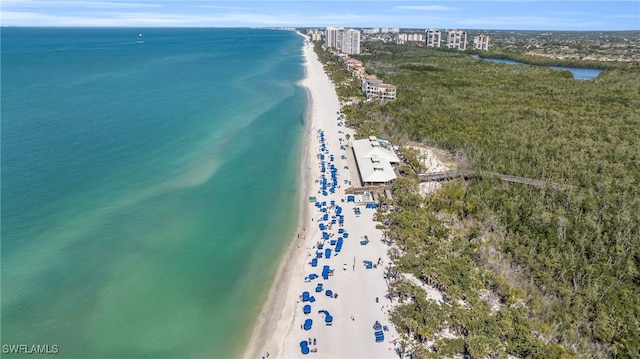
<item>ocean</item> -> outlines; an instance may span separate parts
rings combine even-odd
[[[293,32],[261,29],[61,28],[2,28],[1,85],[1,342],[4,355],[15,345],[39,345],[57,349],[60,358],[223,358],[239,356],[246,345],[266,297],[279,262],[296,229],[300,202],[300,173],[307,101],[306,91],[297,84],[304,76],[301,37]]]

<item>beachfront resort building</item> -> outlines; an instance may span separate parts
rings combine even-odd
[[[436,47],[436,48],[440,47],[441,34],[440,30],[436,29],[428,29],[426,32],[426,47]]]
[[[329,48],[334,48],[352,55],[360,53],[360,44],[361,34],[359,30],[339,28],[327,27],[325,30],[325,46]]]
[[[387,184],[397,177],[393,166],[399,164],[400,160],[389,142],[378,139],[374,136],[368,137],[370,138],[352,141],[351,147],[356,160],[361,182],[364,185]]]
[[[378,79],[375,75],[365,75],[361,80],[361,88],[367,99],[396,99],[396,86],[389,84],[385,84],[382,80]]]
[[[380,99],[390,100],[396,98],[397,89],[396,86],[390,84],[386,84],[374,75],[367,75],[364,64],[359,60],[350,58],[348,53],[342,52],[334,51],[331,51],[337,59],[344,63],[345,69],[351,72],[352,75],[360,80],[360,86],[367,100]]]
[[[488,51],[489,40],[489,36],[484,34],[480,34],[480,35],[474,37],[473,40],[473,49],[483,50]]]
[[[386,84],[381,80],[374,75],[366,75],[360,80],[360,84],[362,91],[367,99],[379,99],[392,100],[396,98],[396,88],[394,85]]]
[[[447,38],[447,43],[446,47],[452,49],[466,50],[467,32],[462,30],[449,30]]]
[[[349,58],[342,60],[345,64],[345,66],[346,70],[351,72],[352,76],[359,78],[366,76],[365,68],[363,63],[360,61],[355,59]]]

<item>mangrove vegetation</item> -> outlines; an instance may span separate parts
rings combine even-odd
[[[390,295],[399,301],[392,313],[392,320],[402,337],[403,349],[415,357],[451,357],[462,353],[475,358],[573,358],[640,358],[640,98],[640,71],[637,65],[615,65],[592,80],[574,80],[570,73],[531,65],[514,66],[476,60],[464,52],[376,43],[367,43],[367,56],[356,57],[373,73],[398,87],[397,99],[388,101],[359,101],[344,107],[348,125],[356,130],[358,137],[374,135],[400,143],[419,143],[449,151],[458,161],[458,168],[518,176],[556,183],[562,186],[531,186],[505,183],[496,178],[449,182],[440,190],[427,196],[419,195],[416,178],[400,178],[392,184],[393,198],[382,205],[378,217],[384,224],[385,238],[390,242],[392,258]],[[346,80],[346,70],[338,79],[339,63],[320,48],[316,47],[337,86],[342,100],[356,96]],[[427,296],[427,288],[435,288],[445,296],[440,301]]]

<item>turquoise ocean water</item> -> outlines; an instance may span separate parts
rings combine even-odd
[[[130,29],[2,28],[1,89],[1,301],[1,344],[56,345],[62,358],[221,358],[238,356],[246,343],[269,288],[281,255],[293,236],[298,217],[301,150],[307,99],[305,91],[296,84],[304,75],[301,37],[292,32],[254,29]]]

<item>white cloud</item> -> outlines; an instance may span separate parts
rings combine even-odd
[[[421,11],[450,11],[457,10],[456,8],[448,7],[449,6],[433,5],[407,5],[405,6],[397,6],[396,9],[404,10]]]
[[[638,19],[640,22],[640,15],[622,14],[624,15],[612,15],[606,16],[607,18],[622,19]]]
[[[140,26],[153,26],[172,25],[177,26],[187,24],[186,19],[179,17],[154,14],[148,15],[127,13],[113,14],[109,17],[95,17],[45,14],[36,12],[20,12],[2,11],[2,24],[8,26],[32,26],[37,23],[40,26],[83,26],[94,27],[92,26],[107,27]]]
[[[4,9],[10,8],[13,9],[36,8],[55,8],[59,7],[66,8],[70,7],[83,8],[143,8],[160,7],[161,5],[156,3],[140,2],[129,2],[107,1],[85,1],[75,0],[77,1],[69,0],[55,1],[33,0],[3,0],[2,3]]]
[[[517,26],[518,28],[541,29],[575,30],[592,29],[600,27],[605,24],[598,21],[583,21],[574,19],[541,17],[537,16],[514,16],[510,17],[489,17],[478,19],[462,19],[458,22],[462,25],[488,28],[503,29],[509,29]]]

